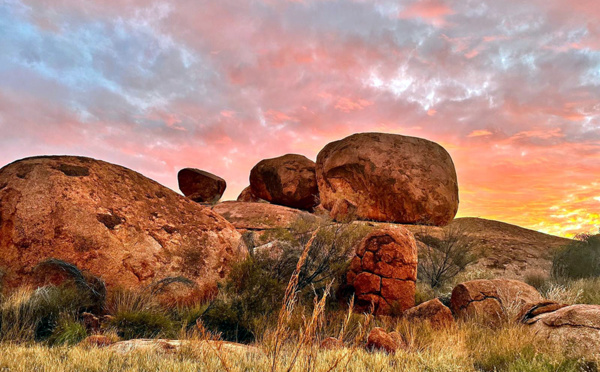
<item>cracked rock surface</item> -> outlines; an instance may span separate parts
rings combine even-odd
[[[339,220],[348,218],[347,214],[358,219],[375,221],[413,224],[417,223],[440,226],[448,224],[456,215],[459,203],[457,178],[454,165],[448,152],[438,144],[424,139],[384,133],[359,133],[329,144],[317,155],[316,174],[322,206],[332,212],[332,217]]]
[[[0,170],[0,217],[0,268],[4,273],[4,288],[14,288],[25,283],[36,283],[42,279],[34,267],[44,259],[55,258],[69,262],[105,280],[108,286],[138,287],[147,285],[167,277],[182,276],[192,280],[198,289],[214,286],[217,280],[225,276],[233,262],[246,256],[247,250],[234,226],[216,213],[129,169],[116,165],[84,157],[54,156],[23,159],[8,165]],[[44,280],[58,279],[42,275]]]
[[[417,248],[413,234],[401,226],[389,226],[379,228],[369,233],[356,248],[355,256],[352,260],[347,275],[347,284],[354,289],[356,300],[356,311],[368,311],[370,307],[374,305],[374,313],[380,315],[388,315],[395,305],[403,311],[414,306],[415,286],[417,274]]]

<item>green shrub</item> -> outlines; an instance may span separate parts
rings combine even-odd
[[[170,319],[167,315],[160,312],[154,311],[145,310],[134,312],[122,312],[115,314],[110,324],[115,328],[119,337],[124,339],[147,338],[155,338],[159,337],[172,338],[176,336],[176,327],[174,321]]]
[[[560,250],[554,255],[552,269],[552,275],[557,278],[568,278],[577,279],[595,277],[600,277],[600,234],[596,235],[585,235],[579,240],[575,240]]]
[[[48,340],[50,345],[74,345],[80,342],[87,337],[87,331],[85,327],[81,322],[77,321],[73,315],[61,314],[57,323],[57,324]]]

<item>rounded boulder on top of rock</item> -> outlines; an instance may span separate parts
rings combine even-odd
[[[202,170],[191,168],[184,168],[178,172],[178,181],[179,187],[183,194],[196,202],[205,203],[216,203],[222,196],[226,188],[226,181],[220,177],[208,172]]]
[[[474,318],[480,321],[494,324],[502,320],[513,320],[518,321],[519,314],[522,312],[523,307],[530,303],[542,301],[543,299],[539,292],[533,287],[523,282],[515,280],[504,279],[482,280],[484,279],[465,282],[458,285],[453,289],[451,297],[451,308],[454,315],[458,318]]]
[[[299,209],[312,210],[319,202],[318,190],[315,172],[315,163],[302,155],[292,154],[289,154],[275,158],[262,160],[252,168],[250,175],[250,185],[251,191],[254,196],[272,203]]]
[[[4,270],[3,285],[5,289],[13,289],[24,284],[43,285],[46,280],[55,280],[35,270],[41,262],[51,258],[68,262],[104,280],[109,287],[139,288],[148,286],[167,278],[186,277],[194,284],[181,289],[177,296],[200,296],[203,291],[216,286],[217,281],[226,276],[233,263],[247,256],[247,249],[235,227],[216,213],[129,169],[116,165],[88,158],[65,156],[25,158],[0,169],[0,184],[7,184],[0,191],[0,269]]]
[[[414,306],[415,296],[415,284],[417,277],[417,248],[413,234],[403,227],[399,226],[384,226],[371,231],[360,243],[356,249],[356,253],[350,264],[349,270],[346,277],[348,286],[354,290],[356,298],[356,311],[369,311],[372,306],[376,315],[389,315],[396,305],[401,312]]]
[[[447,225],[455,216],[458,209],[458,183],[454,165],[448,152],[438,144],[424,139],[384,133],[359,133],[329,144],[317,155],[316,174],[321,201],[324,207],[332,212],[332,217],[338,220],[343,220],[347,218],[343,213],[351,213],[357,219],[410,224]]]

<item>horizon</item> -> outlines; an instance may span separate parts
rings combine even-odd
[[[518,2],[417,0],[403,1],[270,0],[254,1],[89,1],[64,0],[53,4],[40,0],[8,0],[0,4],[0,130],[0,167],[24,157],[67,154],[90,157],[128,167],[178,192],[176,172],[185,167],[204,169],[228,181],[223,200],[234,200],[247,185],[251,168],[261,160],[295,152],[313,160],[326,144],[358,132],[384,132],[424,138],[442,145],[452,156],[458,175],[460,198],[458,217],[477,217],[496,220],[547,233],[570,237],[578,233],[597,232],[600,220],[600,5],[592,0],[572,2],[561,0]]]

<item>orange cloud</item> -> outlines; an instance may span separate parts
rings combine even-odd
[[[442,26],[446,24],[445,17],[456,13],[441,0],[419,0],[414,2],[402,10],[398,17],[402,19],[419,18],[436,26]]]

